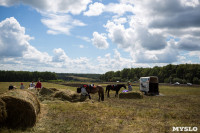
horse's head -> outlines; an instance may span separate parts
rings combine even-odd
[[[81,87],[77,88],[77,93],[81,93],[81,88],[79,88]]]
[[[124,84],[122,84],[121,87],[124,87],[126,90],[126,85]]]

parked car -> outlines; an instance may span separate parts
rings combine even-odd
[[[175,82],[174,85],[180,85],[180,83],[179,82]]]
[[[192,83],[187,83],[188,86],[192,86]]]

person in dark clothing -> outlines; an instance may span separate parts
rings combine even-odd
[[[17,88],[11,84],[10,85],[8,89],[10,90],[15,89]]]

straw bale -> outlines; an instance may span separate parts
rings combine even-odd
[[[0,96],[1,99],[6,103],[7,117],[4,123],[3,122],[4,126],[5,126],[9,128],[19,128],[23,129],[25,128],[32,127],[35,125],[37,116],[40,111],[40,104],[37,98],[33,93],[29,92],[30,91],[15,89],[17,90],[12,90],[7,92]]]
[[[48,88],[51,90],[55,92],[56,91],[60,91],[58,89],[54,88]]]
[[[43,87],[39,92],[40,95],[50,95],[55,92],[51,89],[50,89]]]
[[[4,121],[6,118],[7,117],[6,106],[5,102],[0,98],[0,121],[0,125],[3,125],[1,123],[4,122]]]
[[[131,92],[120,93],[119,96],[119,98],[126,99],[142,99],[143,98],[143,94],[140,92],[135,92],[131,91]]]
[[[59,91],[55,93],[53,97],[63,99],[61,100],[66,100],[72,102],[84,101],[86,98],[81,97],[80,95],[73,91],[69,90],[64,90],[66,91]]]

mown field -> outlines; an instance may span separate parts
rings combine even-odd
[[[173,86],[159,85],[161,96],[146,96],[142,99],[120,99],[114,97],[114,92],[111,92],[110,98],[105,97],[105,102],[98,102],[98,94],[91,95],[93,100],[88,100],[84,102],[72,103],[66,101],[56,100],[45,100],[41,102],[41,112],[38,118],[36,125],[32,128],[28,129],[24,131],[18,130],[5,129],[1,129],[0,132],[7,133],[12,132],[16,133],[20,132],[45,133],[89,133],[87,132],[96,133],[130,133],[134,132],[139,133],[149,133],[172,132],[172,127],[198,127],[198,132],[200,129],[200,87],[186,86]],[[48,88],[67,89],[76,91],[76,87],[73,87],[73,84],[82,84],[81,82],[77,83],[70,82],[66,82],[65,85],[50,83],[43,83],[43,86]],[[8,92],[8,86],[12,83],[4,82],[0,82],[0,93]],[[12,84],[19,88],[20,84],[19,82],[13,82]],[[139,86],[133,86],[134,91],[139,91]],[[102,83],[95,83],[95,85],[100,84],[104,87],[108,84]],[[25,83],[27,89],[29,83]]]

